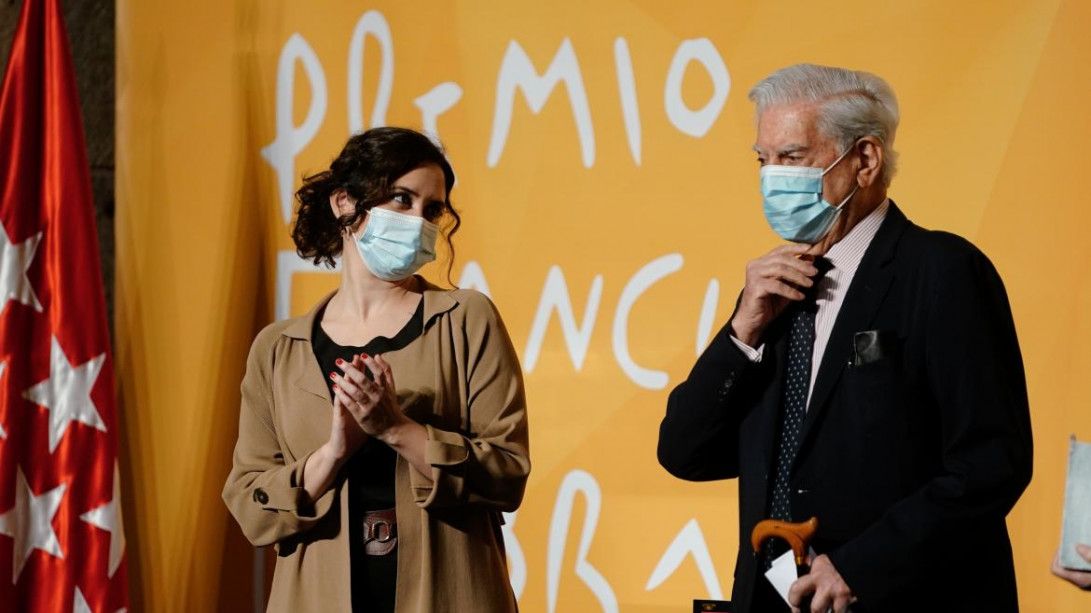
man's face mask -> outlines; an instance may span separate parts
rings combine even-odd
[[[772,229],[784,239],[792,242],[813,244],[822,240],[828,233],[843,207],[855,194],[859,188],[859,183],[841,203],[835,206],[826,202],[822,195],[823,177],[847,156],[854,148],[850,147],[827,168],[774,165],[764,165],[760,172],[764,214]]]

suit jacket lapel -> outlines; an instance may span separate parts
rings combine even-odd
[[[887,292],[894,277],[893,267],[888,266],[894,255],[898,241],[908,222],[906,218],[892,201],[886,217],[868,248],[854,277],[837,318],[823,356],[808,406],[800,442],[800,451],[825,410],[831,393],[852,356],[852,342],[855,332],[867,329],[872,321]],[[796,453],[797,461],[803,453]]]

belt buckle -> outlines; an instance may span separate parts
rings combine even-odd
[[[380,543],[385,543],[389,542],[394,538],[392,525],[390,521],[380,519],[373,522],[365,524],[366,530],[364,541],[366,543],[373,541]],[[385,526],[385,534],[381,528]]]

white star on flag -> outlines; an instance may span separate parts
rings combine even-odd
[[[77,367],[73,367],[65,355],[57,338],[53,335],[51,348],[50,369],[50,378],[35,385],[24,392],[24,398],[50,410],[49,447],[51,453],[55,451],[70,422],[77,421],[105,432],[106,428],[90,396],[92,390],[105,360],[105,352]]]
[[[42,312],[42,306],[38,301],[27,275],[27,271],[31,264],[42,236],[41,232],[16,245],[12,243],[4,227],[0,223],[0,302],[0,314],[4,311],[10,300],[16,300],[33,308],[38,312]]]
[[[112,500],[106,504],[80,515],[80,519],[97,527],[111,533],[110,544],[108,577],[112,578],[121,562],[125,547],[125,542],[120,503],[120,482],[118,466],[116,462],[113,478],[113,493]]]
[[[13,584],[15,584],[27,560],[35,548],[60,558],[64,557],[58,538],[52,527],[52,521],[59,507],[67,485],[63,483],[41,495],[34,495],[25,477],[21,467],[17,467],[16,499],[14,507],[0,516],[0,533],[14,538],[13,557]]]
[[[74,594],[73,613],[93,613],[93,612],[78,586],[76,586]]]
[[[93,613],[93,611],[90,607],[78,586],[76,586],[74,596],[73,613]],[[126,613],[126,608],[122,608],[115,613]]]

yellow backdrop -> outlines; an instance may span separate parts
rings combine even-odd
[[[897,144],[903,160],[891,194],[915,222],[965,235],[991,256],[1007,283],[1025,356],[1037,445],[1035,479],[1009,519],[1024,611],[1086,611],[1091,598],[1047,573],[1059,536],[1067,435],[1091,438],[1091,298],[1086,147],[1091,138],[1090,6],[1082,1],[959,3],[943,1],[809,3],[568,0],[550,2],[201,0],[161,3],[118,2],[117,325],[128,534],[135,611],[248,610],[253,600],[253,554],[219,500],[236,432],[238,384],[252,335],[274,318],[302,312],[337,281],[296,259],[289,239],[290,195],[304,172],[322,170],[352,131],[381,124],[424,127],[439,133],[460,176],[452,198],[463,213],[453,280],[488,291],[504,316],[526,370],[534,467],[524,505],[509,524],[513,579],[523,611],[685,611],[691,598],[730,594],[738,524],[734,483],[690,484],[671,479],[655,462],[657,430],[669,389],[685,375],[710,334],[727,319],[747,261],[778,243],[761,215],[748,87],[777,67],[805,61],[871,70],[888,79],[899,95],[903,118]],[[432,264],[424,274],[442,282],[445,270]]]

